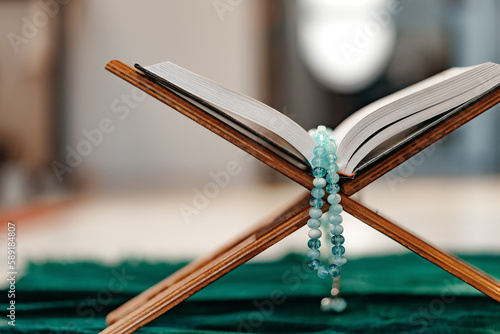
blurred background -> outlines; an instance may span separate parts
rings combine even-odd
[[[377,99],[451,67],[476,65],[487,61],[500,62],[500,3],[494,0],[427,0],[415,1],[364,0],[353,3],[337,0],[292,1],[280,0],[152,0],[145,2],[117,0],[0,0],[0,154],[0,205],[2,221],[15,221],[19,224],[20,242],[26,260],[81,257],[114,260],[128,256],[171,258],[191,257],[211,249],[300,196],[303,189],[186,118],[104,70],[105,63],[116,58],[128,64],[150,65],[168,60],[264,102],[285,113],[307,129],[323,124],[334,127],[356,110]],[[357,199],[443,247],[464,252],[499,252],[497,240],[500,212],[500,115],[496,107],[406,163],[360,193]],[[346,237],[353,256],[405,250],[351,217],[347,219]],[[304,250],[306,231],[284,246],[275,246],[277,254]],[[226,184],[215,184],[216,176],[226,172],[230,163],[239,167]],[[192,245],[181,250],[175,240],[186,232]]]

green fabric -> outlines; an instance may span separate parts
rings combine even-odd
[[[330,314],[319,311],[319,300],[328,294],[332,281],[321,281],[305,267],[303,256],[292,255],[274,263],[251,263],[244,265],[195,295],[137,332],[140,333],[234,333],[239,332],[278,333],[500,333],[500,304],[482,294],[435,266],[413,254],[352,260],[344,267],[342,277],[342,292],[348,303],[348,308],[343,314]],[[179,268],[180,264],[151,263],[129,261],[112,268],[93,263],[49,263],[41,265],[31,264],[27,273],[16,285],[16,327],[6,324],[6,291],[2,291],[2,318],[0,333],[95,333],[105,328],[104,317],[110,311]],[[500,277],[500,256],[469,256],[463,258],[494,276]]]

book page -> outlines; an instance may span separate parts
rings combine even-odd
[[[403,89],[371,103],[349,116],[334,129],[334,138],[339,145],[350,130],[357,124],[362,123],[365,118],[385,106],[400,99],[444,81],[457,75],[465,72],[474,67],[452,68]]]
[[[351,118],[337,128],[340,139],[338,154],[341,157],[339,167],[344,174],[352,174],[357,164],[373,149],[389,138],[421,122],[454,108],[483,93],[490,89],[500,81],[500,66],[493,63],[486,63],[481,65],[465,68],[456,68],[448,70],[373,103],[355,113]]]
[[[173,85],[187,94],[203,101],[223,112],[237,115],[257,124],[267,129],[280,137],[286,141],[296,149],[311,163],[313,156],[313,150],[316,144],[313,138],[308,134],[306,130],[285,115],[261,102],[240,93],[235,92],[169,62],[166,62],[145,67],[145,69],[166,80],[168,84]]]

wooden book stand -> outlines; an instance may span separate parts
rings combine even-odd
[[[108,327],[100,333],[131,333],[145,325],[197,292],[303,226],[309,218],[309,192],[271,221],[265,221],[244,235],[209,256],[192,262],[157,284],[124,304],[109,314],[106,319]],[[482,98],[462,107],[455,113],[397,149],[387,156],[358,174],[354,179],[344,180],[341,186],[341,203],[345,211],[419,255],[452,274],[500,303],[500,282],[476,268],[452,255],[442,251],[424,241],[353,200],[349,197],[433,143],[444,137],[470,120],[500,102],[500,90],[498,86]],[[181,98],[162,86],[144,77],[142,73],[114,59],[106,65],[106,69],[215,133],[306,188],[310,190],[312,186],[312,176],[299,169],[274,153],[251,140],[221,121]]]

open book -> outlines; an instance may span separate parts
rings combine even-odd
[[[453,68],[436,75],[372,103],[354,113],[335,128],[332,135],[338,146],[337,150],[339,169],[339,173],[351,177],[361,170],[430,127],[452,115],[463,106],[474,101],[500,85],[500,65],[488,62],[480,65],[464,68]],[[230,125],[253,140],[271,149],[276,153],[303,169],[309,169],[316,143],[305,129],[282,113],[254,99],[226,88],[208,79],[202,77],[169,62],[165,62],[145,67],[134,65],[148,77]]]

